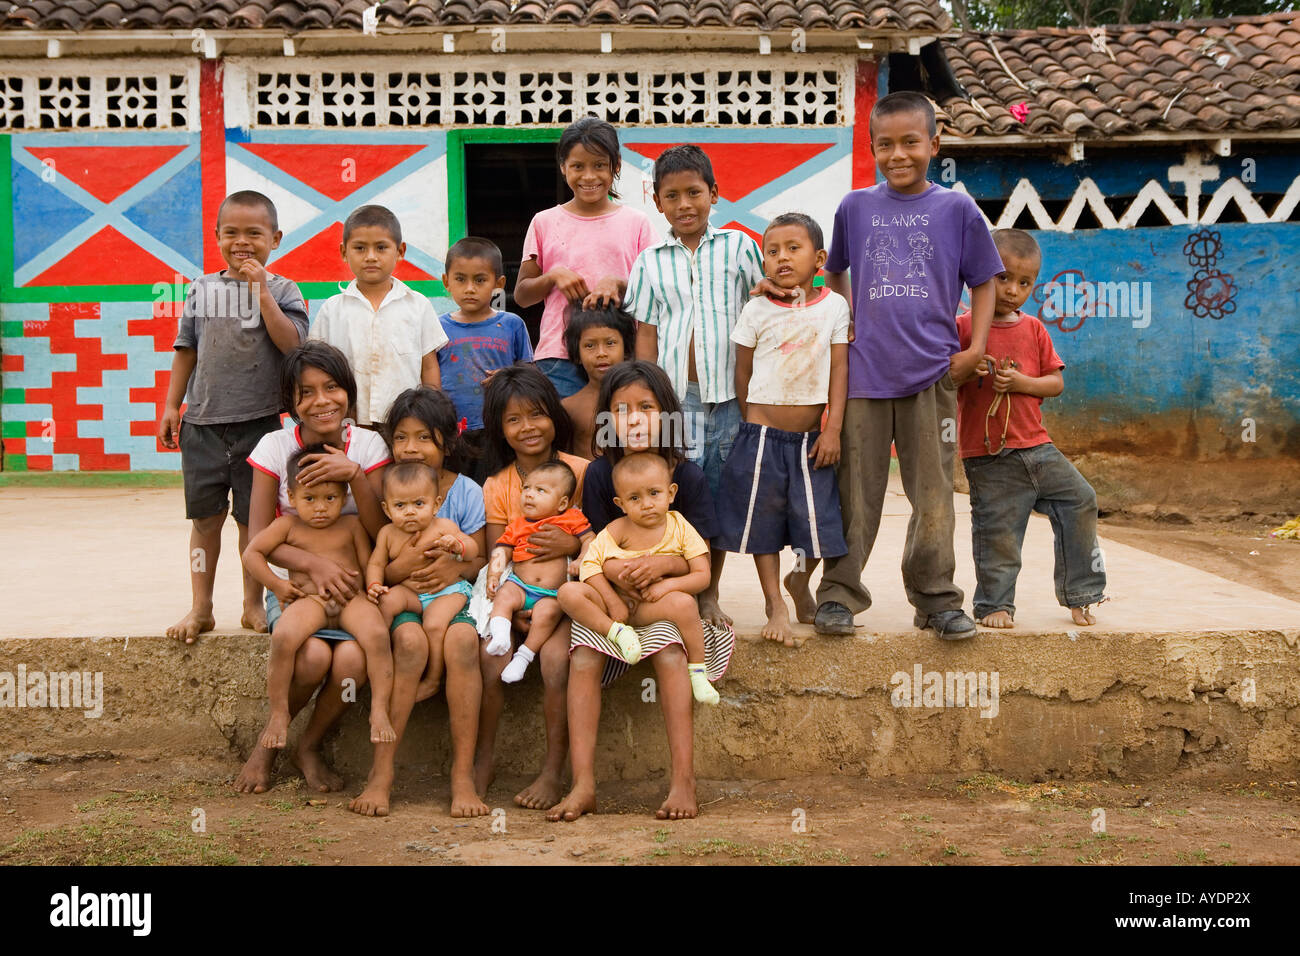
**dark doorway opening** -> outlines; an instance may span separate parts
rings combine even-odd
[[[468,234],[492,240],[501,249],[506,273],[507,310],[513,311],[524,319],[534,346],[537,342],[543,303],[521,309],[514,301],[513,292],[521,263],[523,241],[532,218],[536,213],[568,200],[569,193],[556,161],[554,143],[484,143],[465,145],[466,223]]]

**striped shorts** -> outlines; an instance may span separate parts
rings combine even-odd
[[[789,546],[809,558],[838,557],[847,554],[835,467],[815,468],[808,456],[820,432],[790,432],[743,421],[724,469],[722,491],[717,504],[720,532],[713,545],[723,551],[751,554],[774,554]]]
[[[622,657],[617,646],[603,636],[574,621],[572,625],[570,653],[578,646],[589,647],[607,656],[601,683],[606,688],[631,667]],[[735,635],[731,628],[723,629],[702,621],[705,639],[705,660],[709,682],[716,682],[725,674],[734,649]],[[685,648],[679,632],[673,623],[663,621],[635,629],[642,646],[642,661],[674,643]]]

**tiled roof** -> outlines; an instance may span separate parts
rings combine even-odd
[[[377,9],[380,27],[417,27],[502,24],[613,25],[656,27],[836,30],[904,31],[934,33],[948,29],[952,22],[935,0],[660,0],[384,0]],[[367,0],[12,0],[0,28],[81,31],[103,29],[271,29],[295,32],[316,29],[361,29],[363,11],[371,5]]]
[[[1045,28],[994,33],[969,33],[943,39],[944,51],[969,100],[949,96],[938,103],[949,116],[945,132],[957,138],[1013,135],[1097,138],[1153,132],[1201,132],[1222,134],[1300,128],[1300,11],[1255,17],[1106,27],[1104,38],[1085,29]],[[1012,112],[1023,112],[1022,103],[1029,107],[1023,123]]]

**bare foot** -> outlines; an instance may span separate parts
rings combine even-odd
[[[309,788],[319,793],[335,792],[343,789],[344,780],[328,766],[318,751],[298,745],[294,753],[294,761],[302,773]]]
[[[269,749],[282,749],[287,743],[287,732],[290,720],[288,711],[278,713],[274,712],[269,717],[268,722],[260,739],[260,746]]]
[[[382,709],[372,708],[370,720],[371,733],[370,738],[372,743],[391,743],[396,741],[397,737],[387,713]]]
[[[1076,625],[1085,626],[1094,625],[1096,620],[1092,613],[1089,606],[1071,608],[1071,612],[1073,621]]]
[[[389,805],[392,777],[380,778],[372,776],[367,782],[366,786],[362,793],[349,802],[348,808],[353,812],[365,816],[387,816],[389,812]]]
[[[980,619],[978,623],[984,626],[994,628],[1008,629],[1014,627],[1014,622],[1010,612],[1004,610],[1000,610],[991,613]]]
[[[474,765],[473,775],[475,790],[479,796],[485,798],[489,789],[495,779],[495,770],[491,756],[483,758],[476,757]]]
[[[451,800],[450,815],[454,818],[462,818],[475,817],[488,814],[490,810],[476,792],[473,780],[467,777],[459,779],[454,776],[451,781]]]
[[[431,675],[427,670],[417,685],[415,699],[418,702],[428,699],[436,695],[441,688],[441,675]]]
[[[782,643],[788,647],[798,647],[802,645],[803,641],[797,641],[791,631],[788,611],[782,598],[767,605],[768,620],[761,632],[763,638]]]
[[[260,633],[267,633],[268,631],[265,609],[261,601],[251,602],[245,601],[241,617],[241,627]]]
[[[793,601],[798,622],[806,624],[813,624],[818,604],[810,592],[810,574],[792,571],[784,577],[783,582]]]
[[[698,600],[701,619],[718,628],[725,629],[732,626],[733,620],[720,608],[716,594],[707,591],[700,594]]]
[[[698,814],[698,810],[694,778],[673,783],[665,800],[655,815],[657,819],[677,820],[695,818]]]
[[[575,785],[563,801],[555,805],[546,815],[546,819],[551,822],[574,822],[584,814],[597,812],[597,808],[594,785]]]
[[[563,788],[563,782],[559,776],[543,771],[536,780],[515,796],[514,800],[517,805],[525,808],[543,810],[552,808],[559,802]]]
[[[264,748],[259,745],[248,758],[234,782],[233,787],[237,792],[259,794],[268,791],[272,785],[272,770],[276,755],[275,751]]]
[[[182,641],[186,644],[193,644],[199,634],[213,630],[215,626],[215,621],[210,607],[206,609],[193,609],[174,625],[167,628],[166,633],[168,637]]]

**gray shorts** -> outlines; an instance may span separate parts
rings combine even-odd
[[[194,424],[184,420],[181,425],[179,441],[187,518],[192,520],[213,517],[225,511],[233,498],[232,510],[237,523],[248,524],[253,470],[246,459],[263,436],[281,428],[278,414],[252,420],[212,425]]]

